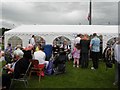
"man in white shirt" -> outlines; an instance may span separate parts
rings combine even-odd
[[[35,46],[36,42],[35,44],[35,36],[33,34],[32,37],[30,40],[30,44],[34,46]]]
[[[35,52],[34,51],[34,55],[33,58],[39,61],[39,64],[45,64],[46,68],[47,68],[49,62],[47,61],[45,61],[46,55],[43,51],[43,47],[42,49],[40,43],[38,46],[39,50]]]
[[[79,44],[82,36],[81,34],[78,34],[74,41],[74,46],[77,44]]]

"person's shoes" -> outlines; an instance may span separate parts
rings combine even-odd
[[[79,65],[77,65],[77,68],[79,68]]]
[[[115,86],[118,84],[116,80],[113,84]]]
[[[75,65],[72,66],[75,67]]]
[[[95,68],[93,67],[90,68],[93,70],[95,70]]]

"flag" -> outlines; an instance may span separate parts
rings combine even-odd
[[[91,17],[90,18],[90,13],[89,13],[87,18],[88,20],[89,21]]]
[[[93,24],[90,22],[92,22],[91,18],[92,20],[91,15],[92,17],[92,4],[91,0],[90,0],[89,7],[89,13],[87,18],[89,22],[89,25]]]

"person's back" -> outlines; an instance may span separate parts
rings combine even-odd
[[[39,64],[44,64],[46,56],[44,52],[40,50],[41,51],[38,51],[34,52],[34,59],[35,59],[39,60]]]
[[[23,50],[24,54],[23,58],[24,57],[27,59],[32,59],[32,57],[31,50]]]
[[[77,61],[77,66],[79,69],[79,65],[80,53],[80,49],[79,44],[76,44],[76,45],[73,50],[72,53],[74,59],[73,64],[73,66],[74,68]]]
[[[46,68],[47,68],[47,67],[49,63],[48,61],[45,61],[46,57],[46,55],[44,51],[43,46],[42,48],[40,43],[38,46],[39,50],[35,52],[34,51],[34,55],[33,58],[38,60],[39,61],[39,65],[43,65],[44,64]]]
[[[92,69],[95,70],[93,69],[98,69],[98,64],[99,66],[98,62],[99,60],[100,46],[100,39],[98,38],[96,33],[94,33],[93,36],[95,38],[91,39],[90,46],[91,52],[91,56],[93,63],[93,67],[90,68]]]
[[[92,47],[91,51],[95,52],[99,52],[100,50],[100,39],[98,37],[94,37],[91,41],[91,43],[89,43],[93,46]]]
[[[25,73],[27,69],[29,64],[25,58],[21,58],[23,59],[18,60],[18,62],[16,62],[14,72],[14,78],[17,78],[15,79],[20,78],[21,74],[24,74]]]
[[[81,53],[88,53],[89,49],[90,41],[88,40],[81,40],[80,45],[81,49]]]
[[[80,58],[80,50],[76,48],[74,48],[73,52],[72,50],[73,58]]]
[[[77,43],[80,43],[81,38],[80,37],[76,37],[74,42],[76,46]]]
[[[74,46],[77,44],[79,44],[81,40],[81,36],[83,35],[79,34],[78,34],[74,41]]]

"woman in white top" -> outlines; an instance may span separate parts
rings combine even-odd
[[[38,45],[39,50],[35,52],[34,51],[34,55],[33,58],[39,61],[39,64],[45,64],[46,68],[47,68],[49,62],[47,61],[45,61],[46,55],[43,51],[43,48],[41,48],[41,44]]]

